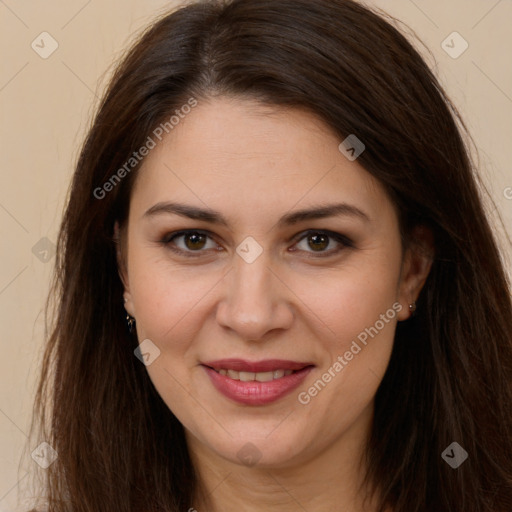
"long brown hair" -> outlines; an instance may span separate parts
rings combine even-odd
[[[511,512],[512,504],[512,310],[509,287],[492,232],[486,217],[469,152],[463,139],[464,125],[431,71],[414,48],[390,21],[351,0],[237,0],[194,3],[164,17],[147,29],[116,70],[81,151],[59,237],[53,293],[56,308],[45,353],[34,413],[34,430],[58,452],[58,458],[44,473],[49,512],[188,511],[199,486],[185,443],[183,427],[161,399],[134,353],[138,340],[127,332],[113,233],[114,223],[125,223],[137,166],[100,199],[93,192],[107,182],[146,141],[149,134],[192,96],[199,101],[218,95],[233,95],[260,100],[263,104],[305,108],[320,118],[342,139],[354,132],[367,148],[357,161],[385,186],[399,211],[404,245],[410,243],[414,226],[425,225],[433,232],[436,247],[435,262],[419,299],[416,316],[398,325],[391,361],[376,396],[373,430],[367,446],[367,483],[380,497],[380,512],[391,506],[394,512]],[[453,442],[461,444],[470,458],[455,470],[440,455]]]

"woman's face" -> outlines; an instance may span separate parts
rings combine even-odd
[[[380,184],[356,162],[350,160],[339,150],[340,140],[312,115],[301,111],[272,109],[247,100],[223,98],[197,104],[148,155],[138,175],[133,192],[123,246],[123,271],[127,312],[136,318],[137,332],[150,377],[163,400],[185,427],[188,442],[199,450],[241,464],[281,467],[304,462],[346,438],[364,439],[371,423],[373,400],[389,361],[397,321],[409,318],[408,304],[415,299],[423,277],[407,254],[403,261],[396,211]]]

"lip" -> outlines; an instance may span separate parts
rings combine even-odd
[[[202,364],[213,385],[222,395],[240,404],[256,406],[270,404],[289,394],[303,382],[314,366],[310,363],[304,363],[280,360],[269,360],[257,362],[251,362],[238,359],[225,359]],[[295,370],[292,374],[267,382],[251,381],[245,382],[232,379],[217,372],[213,368],[219,369],[223,368],[238,371],[259,372],[272,371],[280,369],[287,370]]]

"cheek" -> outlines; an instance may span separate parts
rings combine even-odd
[[[140,341],[150,339],[159,349],[159,355],[147,368],[149,376],[162,398],[173,412],[183,414],[190,409],[190,396],[187,391],[191,386],[190,379],[197,365],[197,356],[194,351],[202,329],[211,310],[211,295],[223,273],[214,271],[206,272],[173,267],[166,259],[145,259],[143,254],[139,257],[134,256],[130,283],[136,314],[137,335]]]
[[[340,428],[345,428],[361,414],[371,402],[385,373],[392,351],[398,311],[402,308],[396,299],[396,281],[399,275],[388,268],[386,274],[376,273],[349,272],[336,280],[326,279],[310,287],[308,306],[315,314],[315,337],[325,356],[322,361],[321,370],[309,384],[299,390],[299,403],[307,404],[310,422],[325,421],[317,427],[325,430],[327,436],[336,435]],[[341,419],[329,421],[320,420],[326,416],[327,411],[339,411]],[[304,283],[303,294],[307,290]]]
[[[293,282],[294,291],[306,307],[304,309],[317,327],[325,336],[318,336],[331,346],[330,353],[334,349],[343,350],[354,339],[377,322],[383,335],[392,337],[390,326],[396,320],[397,298],[397,286],[399,275],[399,264],[395,262],[378,262],[374,259],[372,264],[350,265],[336,272],[311,277],[298,275],[294,276]],[[382,325],[381,315],[385,316],[384,325]]]
[[[169,339],[173,339],[172,348],[178,350],[200,325],[198,315],[204,314],[204,308],[207,304],[209,295],[222,277],[222,273],[214,269],[209,271],[199,271],[195,268],[187,268],[174,266],[164,257],[150,257],[141,250],[133,253],[130,270],[130,288],[135,310],[139,337],[149,338],[162,345],[167,344]]]

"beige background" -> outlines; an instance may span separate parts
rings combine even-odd
[[[0,512],[17,510],[17,497],[35,463],[29,458],[18,464],[26,441],[34,386],[43,338],[42,310],[53,262],[52,250],[69,181],[81,141],[111,66],[133,35],[164,9],[177,3],[153,0],[71,0],[66,2],[26,0],[0,0],[0,32],[2,55],[0,73],[1,143],[0,231],[1,239],[0,296],[1,340],[0,387]],[[433,52],[437,74],[466,119],[479,151],[482,175],[508,231],[512,232],[512,122],[512,69],[510,65],[512,6],[511,0],[369,0],[367,4],[380,7],[408,24]],[[58,49],[46,59],[41,58],[30,45],[44,30],[58,42]],[[440,45],[453,31],[458,31],[470,46],[455,60]],[[510,246],[504,255],[510,259]],[[455,51],[460,43],[454,40]]]

